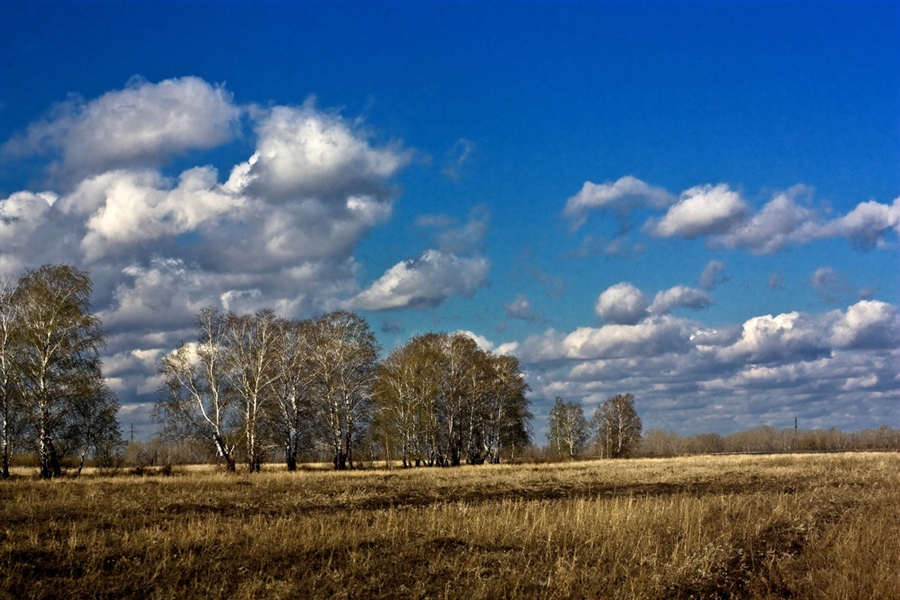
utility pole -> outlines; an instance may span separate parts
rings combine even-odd
[[[130,440],[133,445],[134,442],[134,437],[135,429],[133,424],[134,423],[130,424]]]

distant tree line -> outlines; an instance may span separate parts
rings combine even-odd
[[[106,336],[99,319],[90,312],[91,279],[88,272],[66,265],[47,265],[23,274],[14,285],[11,281],[0,282],[0,455],[0,477],[8,479],[11,460],[16,452],[26,451],[37,455],[42,479],[62,475],[63,459],[77,459],[79,473],[89,452],[96,458],[109,457],[120,451],[123,445],[117,419],[119,401],[103,380],[99,352],[105,344]]]
[[[683,436],[673,432],[657,429],[646,431],[637,454],[649,457],[661,457],[700,454],[756,452],[765,453],[790,452],[857,451],[900,450],[900,430],[884,425],[876,429],[868,429],[847,433],[834,428],[823,430],[806,430],[794,428],[777,428],[767,425],[722,436],[715,433],[707,433]]]
[[[288,470],[296,470],[299,456],[326,448],[335,470],[351,469],[361,446],[389,461],[397,456],[404,466],[498,463],[504,450],[508,456],[530,445],[530,414],[525,393],[529,390],[516,358],[483,351],[467,335],[433,333],[416,337],[379,362],[379,346],[366,320],[353,312],[335,311],[310,320],[282,319],[269,310],[243,315],[206,308],[197,316],[197,340],[183,343],[158,364],[163,381],[155,410],[165,439],[205,441],[233,472],[240,454],[251,472],[260,471],[264,456],[277,448],[283,455]]]

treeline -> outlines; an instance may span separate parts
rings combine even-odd
[[[417,336],[379,362],[379,346],[366,320],[353,312],[336,311],[308,320],[278,318],[271,309],[243,315],[206,308],[197,317],[197,341],[182,344],[160,362],[159,372],[164,381],[155,409],[164,439],[205,441],[231,472],[242,457],[250,472],[259,471],[265,457],[276,450],[282,454],[288,470],[296,470],[299,457],[326,449],[335,469],[352,468],[360,447],[387,460],[400,459],[404,466],[498,463],[504,450],[508,456],[530,445],[530,414],[525,393],[529,390],[516,358],[482,351],[468,335],[433,333]]]
[[[859,451],[900,450],[900,430],[884,425],[876,429],[868,429],[847,433],[834,428],[823,430],[805,430],[793,428],[776,428],[766,425],[724,436],[712,433],[683,436],[676,433],[657,429],[646,431],[637,454],[648,457],[662,457],[701,454],[757,452],[763,453],[796,452]]]
[[[91,280],[88,273],[66,265],[47,265],[37,270],[29,270],[14,284],[9,281],[0,281],[0,451],[2,458],[0,477],[8,479],[11,460],[15,453],[30,452],[37,456],[42,479],[61,476],[63,459],[77,459],[79,471],[90,452],[95,458],[110,457],[120,452],[123,445],[117,421],[118,401],[103,379],[99,354],[106,338],[99,319],[90,313]]]

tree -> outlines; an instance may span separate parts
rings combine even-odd
[[[218,456],[222,457],[228,472],[235,472],[235,455],[236,445],[232,439],[234,429],[239,418],[235,411],[234,395],[228,378],[226,348],[227,318],[214,308],[204,308],[197,317],[198,342],[191,344],[182,343],[179,347],[161,360],[158,370],[164,381],[157,398],[156,411],[157,417],[164,425],[163,434],[170,438],[204,440],[212,443]]]
[[[340,470],[353,467],[353,449],[355,441],[363,434],[371,413],[372,388],[379,348],[374,335],[365,319],[354,313],[343,311],[335,311],[324,315],[315,321],[313,326],[310,365],[314,372],[314,384],[318,398],[318,413],[326,427],[334,468]]]
[[[377,430],[390,455],[394,449],[399,450],[403,466],[419,465],[436,445],[438,430],[437,404],[439,400],[443,378],[443,352],[444,336],[437,334],[428,334],[413,337],[408,343],[392,352],[378,367],[374,383],[373,396],[376,402],[376,418]]]
[[[227,314],[223,344],[227,375],[240,411],[244,433],[243,437],[249,472],[260,472],[262,463],[262,427],[268,410],[273,408],[276,385],[280,373],[276,366],[280,340],[278,320],[272,310],[261,310],[255,314],[239,316],[233,313]]]
[[[532,415],[528,408],[529,402],[526,395],[530,389],[521,370],[518,359],[514,356],[488,354],[487,359],[490,372],[489,384],[486,391],[482,422],[482,440],[485,456],[489,463],[496,464],[500,462],[502,448],[509,448],[511,452],[522,451],[530,445],[531,439],[530,423]]]
[[[62,448],[58,446],[66,440],[76,439],[83,435],[75,408],[80,403],[100,402],[110,394],[102,390],[103,383],[99,351],[105,344],[105,333],[98,318],[90,313],[90,300],[92,285],[89,273],[64,264],[43,266],[39,269],[27,271],[19,280],[10,300],[15,306],[14,324],[17,338],[17,357],[12,369],[22,402],[24,417],[33,429],[32,439],[37,447],[42,478],[59,477],[61,473]],[[114,437],[119,434],[117,425],[103,430],[102,435]]]
[[[88,453],[92,453],[95,458],[106,460],[119,455],[124,449],[125,444],[122,438],[117,416],[120,407],[117,396],[102,382],[92,393],[76,397],[73,407],[69,439],[73,450],[79,453],[79,465],[76,473],[81,474]]]
[[[602,458],[618,458],[630,456],[638,447],[641,440],[642,422],[635,409],[633,394],[618,394],[609,398],[597,408],[593,418],[593,426],[596,433],[598,445]]]
[[[10,475],[10,464],[14,447],[23,424],[21,389],[16,384],[16,375],[15,371],[20,353],[18,346],[20,338],[16,324],[18,314],[17,307],[13,299],[14,286],[11,281],[4,279],[0,281],[0,455],[0,478],[8,479]]]
[[[415,337],[389,355],[378,368],[375,386],[378,431],[388,442],[388,446],[399,450],[404,466],[422,464],[458,467],[464,457],[467,463],[499,462],[504,447],[512,452],[526,448],[530,442],[530,414],[526,394],[529,390],[516,357],[495,355],[481,350],[471,338],[463,334],[431,333]]]
[[[583,452],[590,437],[590,428],[584,416],[582,405],[571,402],[564,402],[561,397],[557,397],[548,417],[548,440],[552,449],[560,456],[565,455],[569,458],[574,458]]]
[[[273,366],[276,376],[274,380],[274,405],[266,422],[270,437],[283,449],[287,471],[296,471],[298,456],[303,448],[309,444],[314,432],[314,411],[315,373],[308,358],[312,355],[312,321],[282,320],[279,326],[279,336]]]

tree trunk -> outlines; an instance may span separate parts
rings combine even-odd
[[[222,456],[226,463],[226,472],[231,473],[236,472],[235,456],[233,450],[229,450],[221,436],[217,434],[213,436],[218,452]]]
[[[285,449],[285,458],[287,470],[290,472],[295,472],[297,469],[297,454],[295,450],[293,440]]]
[[[3,426],[1,444],[2,442],[2,465],[0,465],[0,479],[8,479],[10,476],[11,448],[9,428],[9,424],[8,420],[4,419]]]
[[[76,477],[78,477],[81,475],[85,461],[87,451],[87,447],[85,447],[85,448],[81,454],[79,464],[79,468],[78,466]]]

